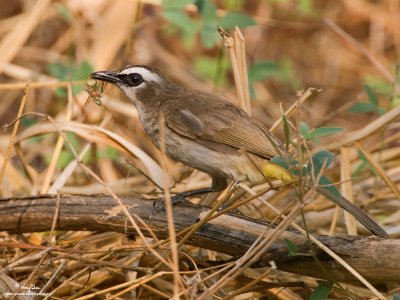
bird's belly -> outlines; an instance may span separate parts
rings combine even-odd
[[[168,156],[175,160],[209,174],[212,175],[223,175],[241,181],[245,181],[255,183],[259,183],[265,181],[264,177],[260,172],[246,156],[239,151],[233,151],[229,153],[220,152],[209,148],[196,141],[178,136],[175,134],[166,138],[166,151]]]

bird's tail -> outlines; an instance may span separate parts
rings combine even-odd
[[[376,235],[384,238],[388,238],[388,234],[366,213],[352,203],[340,194],[335,194],[331,192],[328,188],[324,187],[317,187],[316,191],[335,203],[355,217],[358,221],[371,231],[372,233]],[[290,183],[296,181],[297,177],[292,175],[289,171],[278,165],[271,163],[267,163],[262,166],[262,168],[265,176],[272,178],[278,179],[286,183]]]
[[[335,203],[355,217],[358,221],[371,231],[374,234],[380,237],[384,238],[388,238],[388,235],[370,216],[341,195],[337,195],[333,193],[325,187],[316,187],[316,191]]]

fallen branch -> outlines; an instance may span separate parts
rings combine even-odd
[[[344,259],[367,279],[374,283],[387,283],[391,281],[397,281],[400,276],[400,255],[397,251],[400,247],[400,240],[389,240],[373,237],[351,236],[327,236],[315,235],[316,238]],[[298,274],[340,281],[356,282],[355,278],[340,265],[316,246],[309,246],[309,242],[301,235],[294,231],[285,231],[280,238],[262,257],[254,267],[270,266],[269,261],[274,261],[279,269]],[[82,230],[103,232],[112,231],[130,234],[135,234],[135,230],[129,226],[124,213],[110,196],[100,195],[63,195],[59,204],[59,213],[56,226],[56,230]],[[188,244],[199,247],[208,249],[234,256],[241,256],[248,248],[267,227],[267,223],[237,215],[223,215],[210,221],[188,240]],[[56,202],[55,196],[42,195],[29,197],[0,199],[0,230],[15,233],[49,231],[52,227]],[[154,213],[151,219],[149,217],[153,209],[153,201],[132,197],[121,197],[123,202],[131,213],[136,215],[145,220],[147,224],[160,239],[168,238],[167,220],[165,216],[160,213]],[[208,208],[201,206],[184,203],[174,207],[173,213],[177,232],[190,226],[207,214]],[[298,248],[298,255],[290,256],[285,238],[296,244]],[[147,235],[148,231],[144,227],[140,229]],[[315,258],[320,262],[316,263]]]

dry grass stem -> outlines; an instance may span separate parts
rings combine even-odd
[[[9,31],[7,35],[3,37],[0,46],[0,71],[1,73],[6,63],[10,62],[14,58],[37,25],[48,7],[51,1],[49,0],[39,0],[33,8],[31,12],[27,14],[27,18],[21,19],[18,23],[13,29]]]
[[[219,209],[232,194],[230,193],[226,193],[223,197],[222,199],[218,200],[217,204],[213,206],[213,208],[212,209],[208,211],[207,215],[203,218],[202,218],[191,228],[189,232],[185,234],[185,235],[179,242],[177,246],[179,248],[186,243],[189,238],[206,223],[210,220],[211,216]]]
[[[57,162],[59,158],[64,142],[64,138],[60,135],[57,140],[55,148],[48,168],[46,174],[45,178],[43,182],[42,187],[40,191],[41,194],[46,194],[48,191],[52,177],[53,177],[56,167]],[[68,85],[68,103],[65,117],[65,121],[70,121],[70,120],[72,116],[72,85]]]
[[[29,89],[29,83],[27,83],[22,98],[19,108],[17,116],[17,121],[15,122],[12,134],[8,144],[7,150],[3,162],[0,175],[0,186],[2,185],[8,162],[9,161],[12,149],[16,136],[18,128],[20,123],[20,119],[22,115],[25,105],[27,96]]]
[[[242,33],[239,28],[235,26],[234,36],[235,46],[235,55],[237,62],[238,69],[239,75],[240,81],[235,84],[241,84],[241,88],[242,94],[243,99],[241,101],[244,103],[242,104],[245,108],[245,111],[251,115],[251,109],[250,96],[248,76],[246,58],[245,43],[245,39]]]
[[[218,31],[224,40],[225,45],[228,50],[232,65],[232,68],[235,80],[235,84],[237,91],[239,106],[248,113],[251,114],[250,105],[250,100],[248,86],[248,80],[246,66],[245,48],[243,36],[238,28],[236,28],[234,34],[234,38],[220,27],[218,27]]]
[[[140,228],[134,220],[133,217],[121,200],[97,175],[91,170],[84,165],[80,163],[80,167],[84,169],[87,173],[103,185],[110,195],[115,199],[119,206],[127,216],[129,221],[133,226],[141,238],[147,249],[155,255],[160,261],[166,265],[171,267],[171,265],[161,256],[155,251],[153,249],[147,241]]]
[[[328,235],[330,235],[330,236],[334,234],[337,223],[337,222],[341,209],[340,207],[336,205],[334,213],[332,218],[331,225],[329,229]]]
[[[50,232],[48,240],[48,243],[53,246],[55,246],[55,242],[53,241],[53,237],[57,222],[59,214],[60,200],[60,195],[61,194],[57,193],[56,204],[54,214],[53,223]]]
[[[312,88],[308,88],[305,92],[302,93],[300,97],[284,114],[287,118],[290,118],[297,110],[298,106],[302,104],[314,94],[322,91],[319,89]],[[283,116],[276,121],[274,123],[270,128],[270,130],[273,134],[276,130],[281,125],[283,121]]]
[[[397,187],[395,183],[391,180],[379,163],[374,160],[368,150],[360,143],[362,142],[354,142],[368,161],[373,167],[382,179],[388,186],[391,189],[398,199],[400,199],[400,191]]]
[[[388,81],[394,84],[396,83],[396,81],[394,77],[382,63],[367,49],[348,34],[342,29],[335,24],[332,20],[328,19],[324,19],[325,24],[336,33],[340,36],[346,41],[353,46],[367,58],[382,74]]]
[[[179,268],[178,247],[176,239],[176,234],[175,230],[173,214],[172,209],[172,203],[171,196],[169,192],[167,180],[163,187],[165,204],[166,213],[167,215],[168,225],[169,241],[172,259],[172,270],[174,275],[174,279],[173,290],[174,294],[173,299],[179,300],[179,289],[183,284],[179,274]],[[165,123],[163,115],[161,115],[159,120],[160,130],[160,139],[161,161],[161,165],[165,173],[168,174],[166,159],[165,140]]]
[[[291,223],[290,225],[295,229],[299,231],[302,234],[307,237],[314,243],[344,267],[358,279],[362,283],[374,294],[379,298],[377,299],[385,299],[385,297],[371,284],[355,270],[346,262],[331,250],[316,239],[310,235],[303,229],[295,223]],[[277,215],[281,215],[285,220],[286,216],[284,215],[277,209],[270,204],[266,203],[268,207],[269,208],[274,211]],[[255,192],[253,191],[253,195],[255,195]]]
[[[338,143],[339,145],[335,144],[335,148],[339,147],[343,145],[348,145],[357,141],[362,140],[376,133],[400,117],[400,106],[397,106],[384,114],[361,129],[353,133]]]
[[[86,81],[74,81],[68,82],[58,81],[56,80],[52,82],[36,82],[34,81],[30,82],[30,89],[49,88],[67,87],[71,84],[75,86],[76,85],[84,85]],[[14,90],[25,89],[26,85],[26,83],[18,82],[16,83],[0,83],[0,91],[3,90]]]
[[[353,196],[353,192],[351,178],[351,170],[350,153],[350,149],[347,147],[341,147],[341,181],[343,182],[341,185],[341,191],[344,197],[350,201],[350,202],[354,203]],[[344,211],[345,217],[345,221],[348,234],[357,235],[356,221],[354,217],[350,214]]]

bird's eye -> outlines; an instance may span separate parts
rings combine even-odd
[[[136,73],[132,73],[130,74],[122,74],[118,76],[126,85],[130,86],[135,87],[139,85],[143,82],[143,78],[140,74]]]
[[[143,77],[139,74],[137,73],[133,73],[128,76],[130,85],[133,86],[137,86],[143,82]]]

